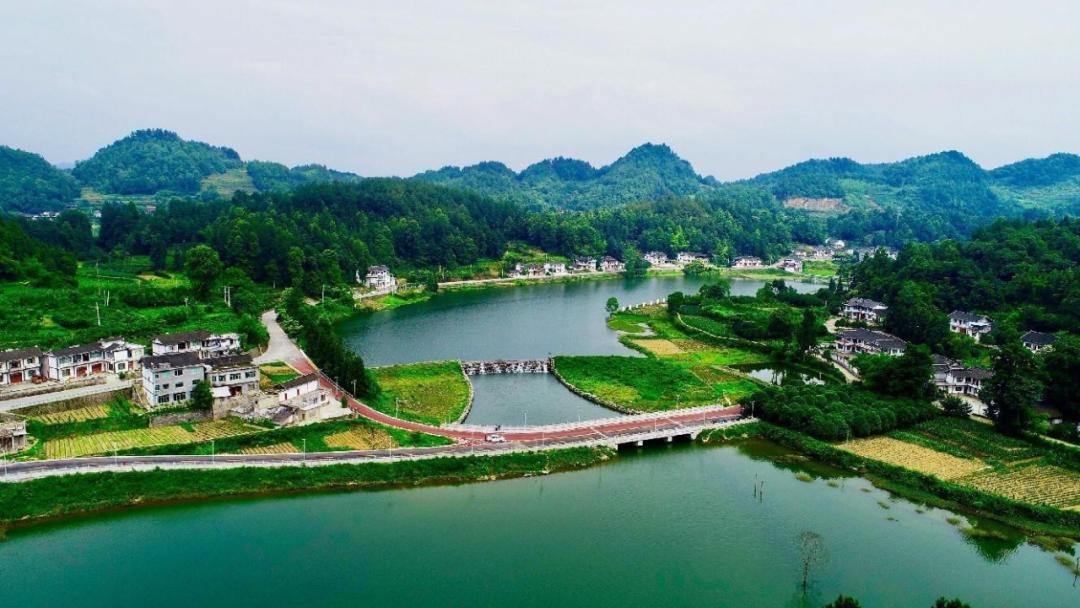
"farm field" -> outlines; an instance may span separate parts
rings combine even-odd
[[[258,366],[263,377],[267,380],[266,385],[267,387],[282,383],[294,379],[300,375],[295,369],[283,362],[277,361],[273,361]]]
[[[261,428],[232,420],[208,422],[151,428],[114,431],[46,440],[42,450],[46,458],[68,458],[111,453],[117,451],[166,445],[202,442],[261,431]]]
[[[1080,511],[1080,459],[1066,451],[1057,451],[1020,439],[999,434],[988,425],[970,420],[940,418],[922,423],[903,431],[892,432],[889,437],[878,437],[837,444],[838,448],[869,458],[932,475],[955,483],[1020,501]]]
[[[397,446],[395,440],[386,432],[381,429],[359,426],[354,428],[329,435],[324,438],[325,444],[332,449],[364,450],[369,449],[384,449]]]
[[[393,366],[372,369],[382,390],[377,398],[369,401],[369,405],[385,413],[406,419],[434,424],[457,420],[467,407],[469,398],[469,384],[457,361],[447,361]]]
[[[110,415],[111,409],[109,404],[99,404],[81,408],[29,416],[29,420],[35,420],[47,425],[68,423],[105,418]]]

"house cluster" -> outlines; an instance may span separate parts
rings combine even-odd
[[[542,263],[516,263],[511,276],[519,278],[539,278],[557,276],[563,276],[569,274],[566,264],[562,262],[546,262]]]
[[[14,385],[26,382],[40,383],[46,380],[65,381],[110,373],[115,374],[136,371],[144,354],[144,346],[128,342],[121,338],[107,338],[89,344],[79,345],[44,352],[36,348],[17,349],[0,352],[0,385]]]
[[[28,438],[26,421],[21,417],[11,414],[0,412],[0,454],[19,451],[28,447]]]
[[[968,336],[979,342],[982,336],[988,333],[992,330],[992,322],[987,316],[956,310],[948,315],[949,321],[949,327],[951,332]]]
[[[902,339],[887,333],[863,328],[841,330],[837,332],[833,348],[842,353],[852,355],[860,354],[902,356],[906,348],[906,342]]]
[[[368,288],[380,291],[395,291],[398,286],[398,280],[391,273],[389,268],[384,265],[377,265],[368,267],[365,275],[362,278],[358,269],[356,272],[356,282]]]
[[[860,298],[856,297],[846,301],[839,313],[841,317],[850,321],[862,322],[870,324],[877,324],[881,322],[889,307],[880,302],[865,298]]]
[[[933,381],[935,386],[950,395],[964,395],[974,397],[978,397],[984,381],[992,377],[992,371],[980,368],[968,368],[957,361],[934,353],[932,357]]]
[[[193,387],[197,383],[204,380],[209,382],[215,403],[223,403],[231,399],[256,392],[259,385],[259,372],[250,355],[239,353],[239,337],[234,334],[216,335],[206,331],[194,331],[156,336],[152,343],[152,355],[142,358],[142,386],[151,407],[164,407],[180,404],[190,400]]]

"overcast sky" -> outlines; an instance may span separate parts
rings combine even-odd
[[[1080,152],[1080,1],[908,1],[887,3],[861,0],[650,2],[324,2],[291,0],[156,2],[0,0],[0,143],[37,152],[56,164],[79,160],[136,128],[163,127],[190,138],[233,147],[244,157],[296,164],[314,162],[367,175],[410,175],[421,170],[495,159],[519,169],[536,160],[562,154],[605,165],[642,142],[666,143],[703,173],[729,180],[775,169],[811,157],[849,156],[862,161],[884,161],[955,148],[988,167],[1057,151]]]

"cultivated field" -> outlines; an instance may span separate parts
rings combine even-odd
[[[43,451],[46,458],[68,458],[111,453],[115,451],[164,445],[195,443],[261,431],[261,428],[231,420],[204,422],[187,425],[181,425],[107,432],[53,439],[45,441]]]
[[[954,480],[960,483],[1016,500],[1044,504],[1066,509],[1080,509],[1080,472],[1075,471],[1052,465],[1030,465],[1004,471],[989,471]]]
[[[670,340],[658,338],[654,339],[636,339],[631,342],[658,356],[668,356],[680,354],[684,352],[680,347]]]
[[[332,434],[325,437],[324,441],[328,448],[337,449],[363,450],[370,449],[383,449],[395,447],[396,443],[390,435],[383,430],[369,427],[358,426],[349,430]]]
[[[435,424],[457,420],[467,407],[469,396],[469,386],[458,362],[421,363],[372,369],[382,390],[377,398],[369,402],[373,407],[391,415],[397,414],[404,418]]]
[[[110,406],[107,404],[99,404],[80,408],[32,416],[29,418],[48,425],[78,422],[95,419],[105,418],[110,415]]]
[[[299,450],[290,442],[282,442],[280,443],[258,447],[250,447],[237,450],[233,453],[254,455],[269,454],[282,454],[295,453]]]
[[[854,440],[836,446],[860,456],[885,462],[942,478],[952,480],[988,468],[987,464],[979,460],[959,458],[955,456],[888,437],[881,436]]]

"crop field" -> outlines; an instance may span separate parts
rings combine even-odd
[[[468,403],[469,385],[458,362],[445,362],[423,363],[377,368],[372,369],[382,389],[380,395],[368,404],[383,412],[392,415],[399,415],[403,418],[436,424],[456,420],[464,411]]]
[[[383,430],[369,427],[358,426],[351,429],[326,436],[323,440],[328,448],[335,449],[363,450],[370,449],[383,449],[395,447],[396,443],[390,435]]]
[[[974,459],[966,459],[889,437],[881,436],[859,439],[841,444],[837,447],[861,456],[884,462],[942,478],[952,480],[988,468],[985,462]]]
[[[677,345],[673,341],[659,338],[653,339],[636,339],[632,342],[641,347],[658,356],[667,356],[681,354],[685,352]]]
[[[1069,509],[1080,509],[1080,473],[1059,466],[1035,464],[1035,465],[1017,467],[1006,471],[993,470],[975,474],[953,481],[1016,500],[1042,504]]]
[[[104,418],[110,416],[110,406],[107,404],[100,404],[80,408],[38,415],[30,416],[30,420],[35,420],[47,425],[59,424],[83,421]]]
[[[46,458],[68,458],[111,453],[115,451],[164,445],[204,442],[225,437],[229,437],[265,430],[260,428],[231,420],[203,422],[188,425],[181,425],[107,432],[61,438],[49,440],[44,443],[43,452]]]
[[[261,373],[268,381],[268,385],[274,385],[282,383],[295,378],[300,375],[294,368],[280,361],[273,361],[259,366]]]
[[[282,442],[280,443],[264,446],[243,448],[235,451],[234,453],[251,455],[274,454],[282,454],[295,453],[299,450],[290,442]]]

